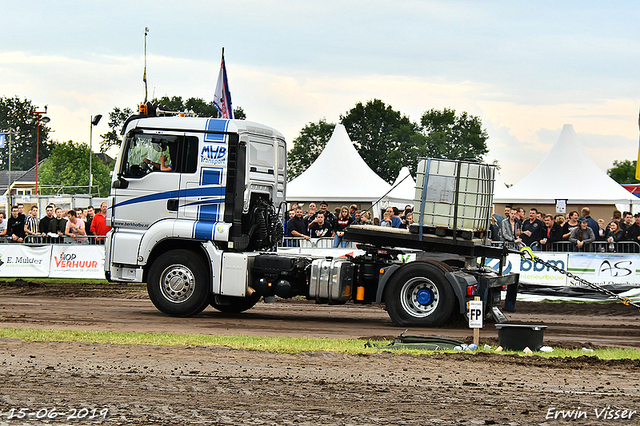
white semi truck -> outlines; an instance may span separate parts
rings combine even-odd
[[[490,212],[484,208],[474,212],[486,226],[471,230],[448,226],[433,226],[425,222],[429,208],[424,205],[431,195],[422,193],[422,204],[416,206],[419,223],[409,231],[367,226],[351,226],[344,235],[347,240],[359,242],[360,255],[343,258],[317,258],[312,255],[278,253],[276,249],[283,236],[282,218],[286,196],[286,144],[282,135],[272,128],[248,121],[164,115],[155,106],[148,104],[141,107],[142,112],[129,118],[123,129],[123,139],[112,179],[108,223],[113,228],[106,240],[105,272],[108,280],[127,282],[146,282],[151,301],[163,313],[174,316],[192,316],[210,306],[222,312],[237,313],[250,309],[261,299],[288,298],[299,296],[324,304],[365,303],[383,303],[394,323],[404,326],[439,326],[454,315],[466,313],[466,302],[478,294],[484,302],[485,311],[500,323],[505,320],[498,306],[501,302],[501,289],[507,288],[506,310],[514,309],[518,282],[518,274],[501,274],[506,252],[488,245],[485,232]],[[465,194],[458,176],[431,179],[440,197],[453,194],[452,209],[445,216],[464,216],[458,207],[460,194]],[[499,272],[483,267],[478,258],[500,259]],[[409,252],[417,256],[414,262],[404,263],[397,259]],[[429,161],[421,163],[425,189]],[[445,204],[437,200],[431,203],[439,209]]]

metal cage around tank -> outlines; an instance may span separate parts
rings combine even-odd
[[[415,194],[413,217],[414,221],[413,230],[421,234],[438,229],[447,231],[455,237],[459,231],[466,231],[472,233],[485,232],[488,227],[492,209],[494,185],[496,166],[477,162],[442,159],[421,159],[418,165]]]

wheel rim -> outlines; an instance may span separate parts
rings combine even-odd
[[[162,273],[160,279],[160,287],[162,294],[165,298],[173,303],[182,303],[189,299],[194,294],[196,281],[194,275],[191,270],[183,265],[175,264],[167,267]]]
[[[400,298],[403,310],[411,316],[423,318],[433,314],[439,305],[440,295],[437,286],[430,280],[423,277],[416,277],[407,281],[403,286],[400,293]]]

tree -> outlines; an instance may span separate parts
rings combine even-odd
[[[460,160],[467,159],[473,159],[481,161],[488,152],[486,144],[488,137],[486,130],[482,129],[482,124],[480,118],[464,112],[457,116],[455,110],[446,108],[442,111],[434,109],[427,111],[422,115],[420,123],[420,131],[425,137],[425,146],[417,147],[417,155],[435,158],[444,158]]]
[[[393,183],[401,168],[407,166],[415,176],[419,157],[459,159],[474,159],[481,160],[488,151],[486,144],[489,135],[482,128],[480,119],[464,112],[457,116],[454,110],[446,109],[439,111],[434,109],[424,112],[419,125],[378,99],[373,99],[364,104],[358,103],[340,119],[360,155],[370,168],[389,183]],[[294,140],[294,148],[288,153],[289,173],[290,178],[297,176],[309,167],[321,152],[332,133],[334,124],[322,120],[317,123],[310,123],[303,128],[299,137]]]
[[[122,128],[127,119],[133,114],[133,110],[129,108],[120,109],[119,107],[115,107],[109,114],[109,119],[108,124],[110,131],[101,135],[102,139],[100,143],[100,151],[103,153],[113,146],[116,146],[120,144]]]
[[[336,123],[328,123],[324,118],[316,123],[310,122],[300,131],[300,135],[293,141],[293,148],[288,152],[287,157],[288,168],[287,170],[288,180],[290,181],[301,174],[315,161],[322,151],[331,137]]]
[[[151,103],[157,105],[161,105],[163,110],[178,112],[191,112],[200,117],[217,117],[218,112],[211,102],[207,102],[200,98],[188,98],[185,102],[181,96],[164,96],[160,98],[154,98]],[[109,113],[109,124],[110,131],[102,135],[103,140],[99,143],[101,152],[106,152],[110,147],[120,145],[122,128],[127,119],[134,113],[130,108],[121,109],[115,106],[113,111]],[[242,107],[236,107],[234,110],[234,118],[239,119],[246,119],[246,115]]]
[[[621,184],[627,184],[640,183],[635,177],[636,171],[636,161],[626,160],[621,161],[615,160],[612,168],[607,170],[607,173],[612,179]]]
[[[0,132],[10,132],[11,170],[27,170],[35,166],[37,149],[39,161],[48,158],[53,142],[48,139],[50,130],[41,120],[38,127],[37,115],[32,113],[37,108],[27,99],[22,100],[16,96],[12,98],[0,97]],[[0,170],[9,170],[9,144],[7,143],[4,149],[0,149]],[[38,136],[36,130],[39,126],[39,147],[36,146]]]
[[[154,99],[150,102],[159,105],[167,106],[170,111],[181,112],[192,112],[199,117],[217,117],[218,112],[211,102],[207,102],[200,98],[195,98],[191,97],[184,101],[181,96],[174,96],[170,98],[167,95],[158,99]],[[234,119],[246,119],[246,115],[242,107],[236,107],[234,110]]]
[[[76,193],[88,192],[89,178],[89,147],[87,143],[76,144],[72,141],[61,143],[56,143],[53,148],[47,160],[42,165],[39,170],[40,182],[43,187],[40,192],[44,194],[54,194],[59,192]],[[106,197],[110,190],[110,167],[103,162],[93,153],[92,164],[93,184],[98,186],[98,192],[92,188],[92,195]],[[47,186],[54,186],[57,188],[47,188]],[[66,186],[70,189],[62,189]]]
[[[405,150],[411,146],[422,143],[422,137],[418,132],[418,126],[407,117],[378,99],[373,99],[364,105],[360,102],[345,115],[340,116],[341,121],[359,153],[370,168],[386,181],[392,183],[395,179],[403,165],[407,164],[408,160]]]
[[[243,108],[241,107],[237,107],[233,109],[234,119],[246,120],[246,114]]]

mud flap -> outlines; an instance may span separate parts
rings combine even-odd
[[[499,308],[494,306],[495,307],[492,307],[490,312],[493,319],[494,319],[495,323],[500,324],[508,322],[508,321],[504,314],[501,312]]]
[[[519,283],[508,285],[506,287],[506,294],[504,308],[504,312],[515,312],[515,308],[518,289]]]

